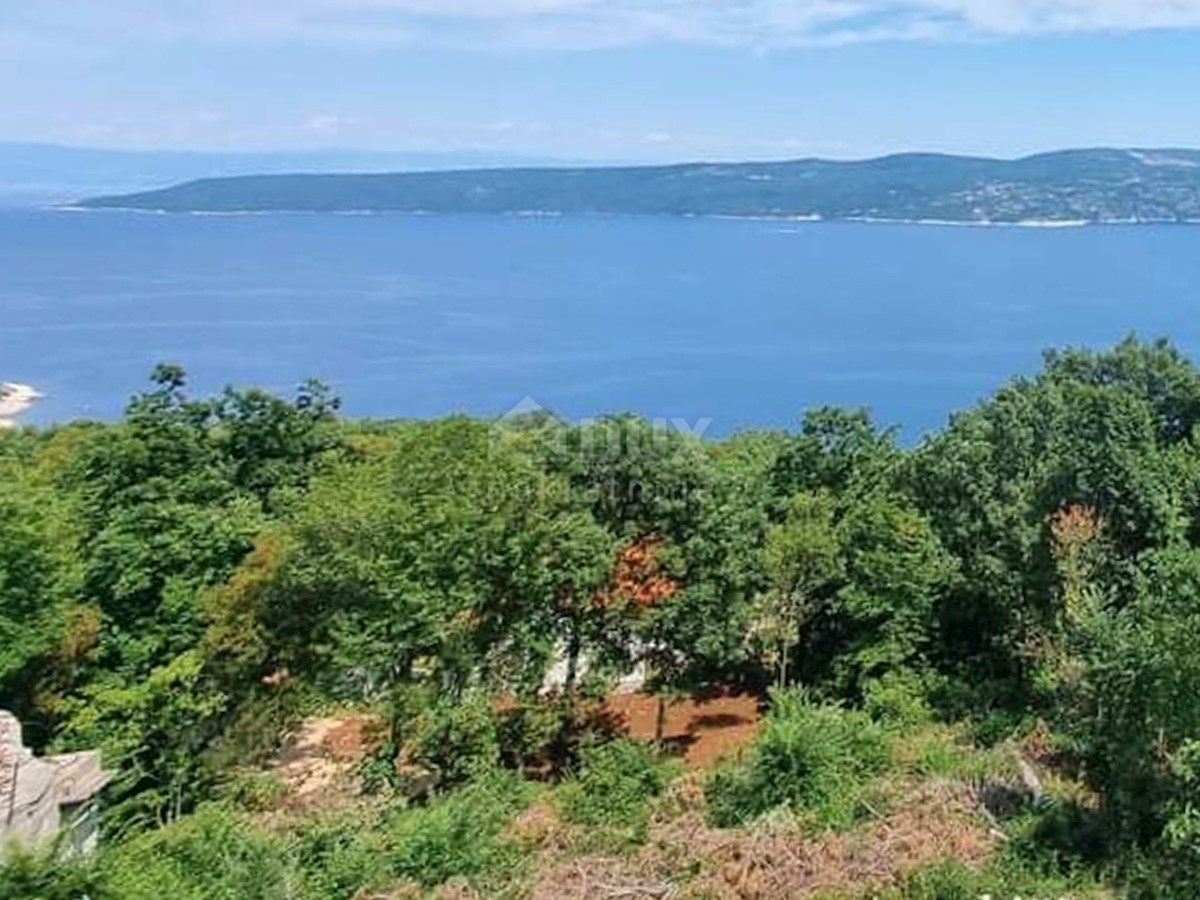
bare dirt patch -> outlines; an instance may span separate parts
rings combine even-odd
[[[359,794],[358,771],[360,763],[375,746],[379,738],[379,721],[375,718],[362,714],[308,719],[301,723],[269,769],[285,786],[287,803],[292,806],[309,807],[318,805],[334,796],[353,797]]]
[[[683,759],[689,768],[697,769],[710,767],[719,760],[731,755],[752,741],[758,731],[763,715],[761,699],[748,694],[716,693],[712,695],[673,700],[668,703],[664,736],[666,746]],[[631,738],[650,741],[655,738],[659,706],[658,698],[638,693],[613,695],[605,702],[605,710]]]

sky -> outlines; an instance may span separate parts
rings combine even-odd
[[[1200,0],[0,0],[0,139],[130,148],[480,150],[577,160],[620,161],[870,156],[909,149],[1007,156],[1078,146],[1200,146]]]

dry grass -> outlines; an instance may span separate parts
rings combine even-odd
[[[854,891],[889,884],[910,871],[940,859],[955,858],[969,865],[981,865],[992,855],[998,839],[981,816],[977,798],[968,786],[947,781],[904,784],[891,811],[850,832],[807,838],[787,816],[769,817],[749,829],[716,830],[705,822],[699,781],[692,778],[682,780],[660,805],[646,844],[629,855],[591,855],[569,858],[570,837],[561,827],[539,820],[542,859],[527,895],[531,900],[612,900],[616,898],[671,898],[675,900],[788,900],[821,892]]]
[[[942,859],[954,859],[971,866],[984,866],[1003,838],[992,828],[972,779],[957,770],[952,778],[930,777],[918,764],[931,744],[944,744],[970,760],[975,749],[948,732],[930,732],[898,746],[898,769],[882,783],[878,811],[852,831],[811,836],[788,814],[769,815],[746,829],[719,829],[707,824],[703,787],[706,766],[754,738],[760,719],[756,703],[748,697],[715,697],[677,705],[667,731],[687,738],[676,747],[692,769],[655,802],[646,842],[627,851],[602,849],[587,828],[561,821],[549,794],[513,820],[507,835],[529,851],[529,876],[524,884],[505,885],[502,895],[530,900],[780,900],[826,894],[860,895],[865,891],[890,886],[910,872]],[[288,785],[287,805],[294,814],[335,803],[364,802],[355,787],[358,764],[374,740],[375,722],[368,716],[354,715],[306,721],[271,770]],[[365,895],[358,900],[473,900],[482,896],[466,884],[453,882],[431,891],[400,884],[383,893]],[[629,697],[620,710],[625,726],[650,727],[653,697]],[[695,759],[687,751],[701,747]]]

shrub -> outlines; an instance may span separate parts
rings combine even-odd
[[[957,861],[942,861],[917,870],[905,877],[893,896],[907,900],[975,900],[986,895],[993,888],[992,879]]]
[[[1200,742],[1189,740],[1175,754],[1171,765],[1173,797],[1166,807],[1166,819],[1162,842],[1165,853],[1164,881],[1168,886],[1161,891],[1165,896],[1180,897],[1195,897],[1200,891]]]
[[[84,898],[107,900],[108,894],[104,893],[97,870],[85,862],[64,863],[53,850],[43,853],[28,853],[13,847],[0,848],[4,862],[0,862],[0,900],[78,900]]]
[[[160,829],[141,836],[122,846],[101,863],[105,871],[105,885],[110,895],[121,900],[157,900],[168,897],[172,900],[274,900],[287,894],[287,870],[281,848],[266,836],[257,832],[238,814],[223,806],[214,805],[200,808],[196,813]]]
[[[920,775],[931,778],[955,778],[968,777],[975,774],[973,770],[978,764],[969,749],[956,742],[951,735],[934,734],[920,744],[914,768]]]
[[[481,879],[492,875],[509,880],[521,860],[521,847],[504,835],[508,824],[529,802],[533,788],[515,776],[496,773],[422,807],[363,815],[363,811],[306,820],[277,836],[267,835],[230,807],[211,804],[171,824],[102,851],[96,861],[66,865],[52,856],[18,855],[0,869],[0,900],[284,900],[351,900],[373,889],[386,889],[400,879],[431,888],[453,878]]]
[[[902,727],[924,726],[934,720],[933,711],[928,701],[929,691],[928,679],[910,670],[897,670],[886,673],[882,677],[870,680],[864,686],[864,710],[874,719],[879,722]]]
[[[1103,890],[1091,877],[1084,875],[1070,876],[1047,871],[1007,853],[979,871],[957,860],[944,860],[933,863],[908,873],[897,886],[868,896],[889,900],[979,900],[986,897],[1001,898],[1074,898],[1080,900],[1085,897],[1112,898],[1111,891]]]
[[[220,787],[220,795],[238,808],[251,812],[262,812],[274,809],[279,805],[286,793],[286,786],[282,779],[270,772],[240,770],[232,773]]]
[[[205,748],[202,754],[205,770],[212,773],[224,773],[233,768],[263,765],[280,749],[281,738],[287,734],[292,726],[302,719],[313,700],[308,690],[302,686],[290,685],[264,694],[257,693],[242,701],[210,745]]]
[[[722,827],[744,824],[778,807],[787,807],[818,828],[847,828],[857,819],[869,778],[884,769],[889,759],[889,745],[883,728],[864,714],[811,702],[803,691],[773,692],[771,710],[760,736],[738,760],[718,768],[704,786],[712,822]]]
[[[672,767],[658,756],[650,745],[627,739],[583,747],[578,776],[563,786],[558,793],[559,806],[565,819],[573,823],[630,830],[630,836],[636,839],[643,833],[649,814],[649,802],[662,793],[672,774]]]
[[[377,832],[356,816],[322,817],[303,823],[291,836],[289,856],[303,886],[302,896],[314,900],[349,900],[360,895],[362,890],[382,882],[386,875],[386,867]]]
[[[398,811],[384,827],[383,840],[388,868],[395,877],[407,879],[425,886],[435,886],[455,877],[473,878],[494,872],[511,870],[519,863],[521,851],[515,843],[504,836],[504,829],[531,799],[532,787],[511,773],[494,773],[476,781],[464,789],[439,798],[428,806]]]
[[[385,741],[366,754],[359,763],[358,774],[362,791],[369,795],[382,794],[401,786],[404,780],[397,768],[398,750],[394,742]]]
[[[982,749],[970,743],[970,730],[964,726],[930,724],[925,726],[906,730],[897,736],[893,748],[893,755],[898,765],[924,778],[947,779],[966,781],[1012,780],[1017,776],[1016,760],[1010,748]]]
[[[500,746],[498,732],[490,700],[480,692],[455,701],[448,699],[439,701],[413,723],[409,746],[413,761],[437,770],[443,787],[462,784],[496,768],[500,760]]]
[[[561,705],[536,700],[524,702],[501,711],[498,716],[497,731],[502,762],[505,766],[522,771],[528,766],[536,766],[551,763],[556,742],[560,739],[563,723],[563,713]]]

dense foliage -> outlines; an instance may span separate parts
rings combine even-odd
[[[1046,728],[1058,767],[1084,783],[1094,800],[1061,804],[1028,829],[1031,853],[1062,871],[1085,865],[1146,896],[1194,897],[1200,884],[1200,652],[1200,372],[1171,346],[1128,340],[1108,352],[1052,351],[1038,376],[1018,379],[909,450],[858,411],[814,410],[795,432],[750,432],[711,442],[625,416],[572,427],[540,415],[517,421],[352,422],[337,418],[337,402],[315,383],[288,402],[255,390],[191,399],[180,370],[165,365],[120,422],[0,433],[0,706],[17,712],[40,751],[99,747],[118,777],[105,798],[108,844],[97,866],[48,875],[27,858],[0,870],[5,896],[249,896],[231,885],[254,882],[265,896],[343,897],[392,878],[431,886],[452,877],[481,878],[514,866],[503,823],[529,800],[529,785],[503,769],[564,779],[558,805],[569,822],[640,829],[669,775],[647,748],[604,740],[587,722],[586,694],[637,667],[660,697],[715,686],[773,690],[769,718],[756,744],[708,779],[709,818],[733,826],[785,806],[817,827],[845,827],[861,814],[861,789],[888,762],[889,728],[935,717],[963,724],[983,743]],[[327,821],[289,838],[261,833],[213,801],[238,770],[265,756],[300,711],[331,703],[369,705],[386,713],[383,782],[405,767],[434,775],[437,793],[430,803],[383,813],[374,825]],[[989,876],[946,870],[912,879],[911,896],[960,896],[935,884],[987,885]]]
[[[780,807],[787,807],[821,827],[848,827],[861,812],[860,801],[869,777],[884,769],[889,757],[885,731],[865,713],[851,712],[832,705],[814,705],[800,692],[779,692],[774,695],[771,712],[761,735],[743,759],[733,761],[716,770],[706,785],[711,817],[719,826],[741,825]]]

